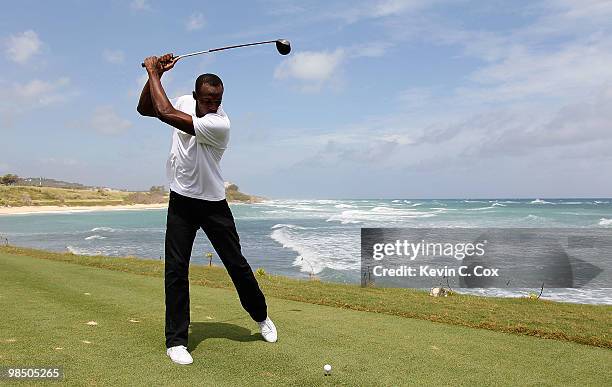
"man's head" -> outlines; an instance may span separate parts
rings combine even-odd
[[[218,112],[217,111],[222,101],[223,92],[224,90],[222,81],[217,75],[208,73],[200,75],[196,80],[195,85],[195,90],[193,93],[193,97],[196,101],[196,117],[203,117],[205,114]]]

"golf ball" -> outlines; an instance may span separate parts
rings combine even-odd
[[[323,366],[325,374],[330,374],[332,369],[331,365],[327,364]]]

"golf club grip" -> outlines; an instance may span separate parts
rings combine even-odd
[[[176,58],[181,59],[175,56],[170,60],[173,61],[171,60],[175,60],[178,59]],[[145,65],[143,61],[141,64],[141,68],[142,66],[144,69]]]

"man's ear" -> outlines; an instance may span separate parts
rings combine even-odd
[[[195,91],[194,92],[193,90],[192,95],[195,101],[197,99]]]

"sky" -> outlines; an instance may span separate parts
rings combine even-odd
[[[221,162],[224,179],[238,185],[242,191],[270,198],[505,198],[611,197],[612,187],[612,0],[483,1],[449,0],[294,1],[274,0],[216,2],[136,0],[31,2],[23,0],[4,5],[0,33],[0,174],[13,173],[26,177],[42,176],[90,185],[135,190],[166,184],[165,163],[171,142],[171,128],[154,118],[140,116],[136,111],[139,94],[147,78],[140,64],[149,55],[180,54],[228,45],[283,38],[291,40],[292,52],[287,57],[278,55],[272,44],[186,58],[161,78],[169,98],[191,93],[196,76],[210,71],[225,81],[224,107],[232,123],[229,146]]]

